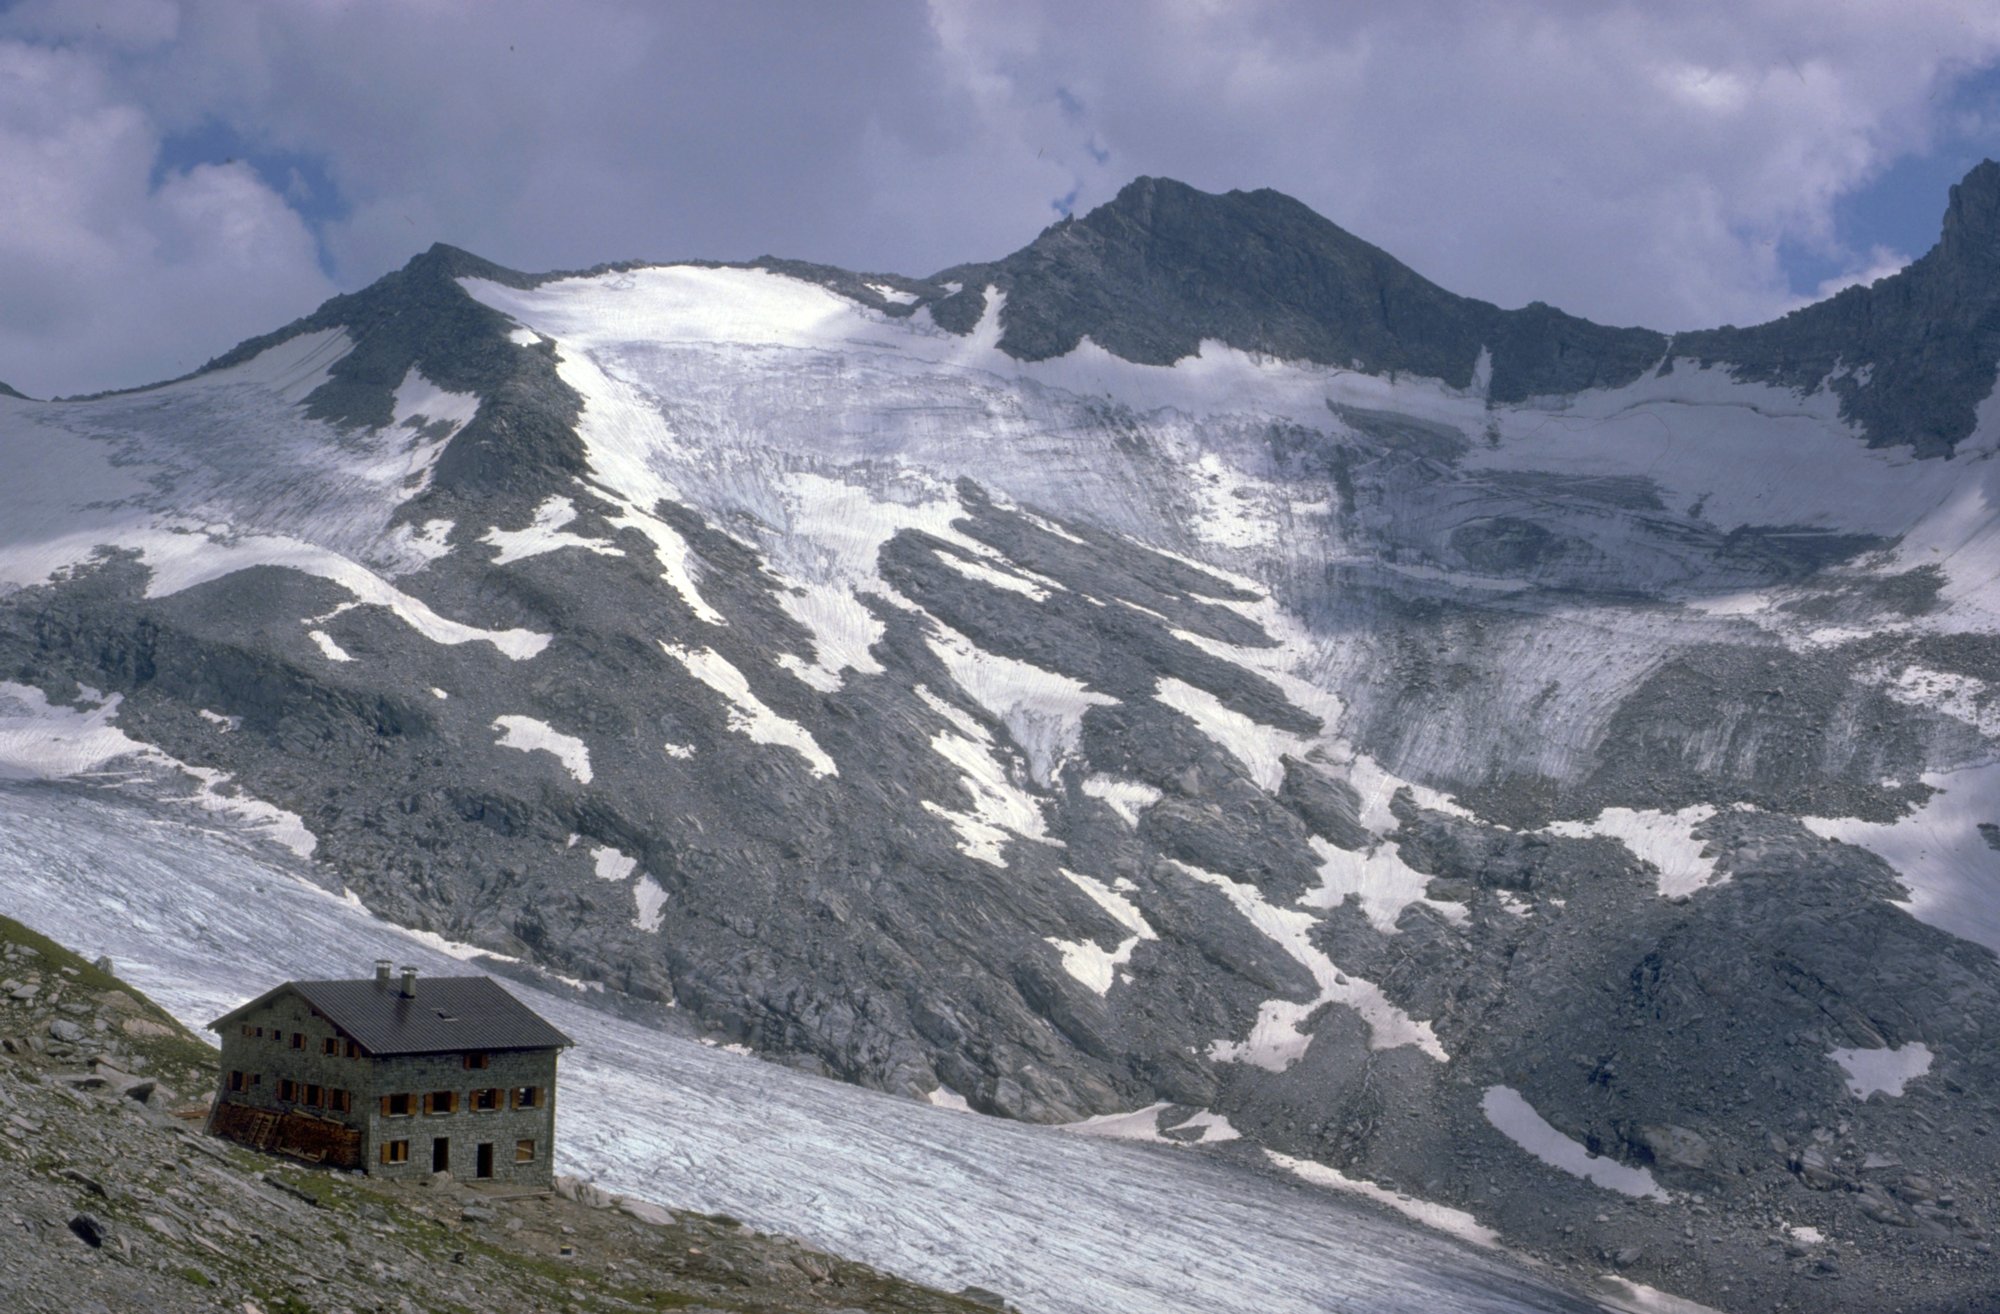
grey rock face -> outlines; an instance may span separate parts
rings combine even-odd
[[[1126,187],[1115,200],[1079,219],[1064,220],[1025,249],[995,264],[959,266],[936,275],[933,282],[960,282],[966,289],[933,312],[946,327],[970,329],[984,303],[979,289],[990,284],[1007,293],[1001,347],[1021,359],[1038,360],[1065,354],[1085,336],[1129,360],[1166,365],[1195,353],[1204,338],[1251,351],[1384,373],[1404,370],[1466,387],[1483,348],[1492,351],[1494,397],[1506,401],[1628,382],[1657,361],[1667,340],[1646,330],[1605,329],[1540,304],[1512,312],[1445,292],[1380,250],[1346,233],[1291,198],[1269,190],[1213,196],[1169,179],[1141,178]]]

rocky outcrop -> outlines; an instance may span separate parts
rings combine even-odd
[[[1451,294],[1287,196],[1268,190],[1211,195],[1170,179],[1140,178],[1085,217],[1063,220],[1021,251],[996,263],[953,267],[932,278],[964,289],[932,311],[947,326],[975,319],[987,285],[1006,294],[1001,349],[1025,360],[1039,360],[1068,353],[1084,337],[1131,361],[1164,365],[1194,354],[1209,338],[1249,352],[1385,374],[1408,372],[1469,388],[1483,352],[1490,353],[1490,395],[1498,402],[1627,382],[1658,362],[1667,339],[1644,329],[1606,329],[1539,303],[1515,312]]]

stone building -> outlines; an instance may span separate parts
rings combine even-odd
[[[384,959],[372,979],[286,982],[209,1024],[221,1037],[221,1084],[209,1123],[211,1132],[262,1148],[377,1175],[421,1177],[446,1170],[461,1178],[533,1185],[551,1183],[558,1054],[573,1042],[486,976],[419,979],[413,967],[395,977]]]

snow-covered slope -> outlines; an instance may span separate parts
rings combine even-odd
[[[1792,1299],[1815,1257],[1763,1262],[1774,1221],[1853,1238],[1956,1299],[2000,1177],[1988,1136],[2000,999],[1995,682],[2000,682],[2000,411],[1994,407],[2000,168],[1982,165],[1956,192],[1941,247],[1905,274],[1758,329],[1669,337],[1457,299],[1281,197],[1204,194],[1151,179],[1003,261],[912,279],[790,264],[631,266],[530,278],[446,248],[183,381],[74,404],[0,398],[0,448],[25,475],[0,493],[0,774],[187,794],[190,818],[267,826],[381,916],[659,1004],[687,1030],[905,1096],[1020,1118],[1122,1127],[1271,1153],[1350,1183],[1392,1184],[1578,1264],[1637,1248],[1635,1272],[1723,1304]],[[1725,1240],[1678,1253],[1696,1207],[1726,1215]]]

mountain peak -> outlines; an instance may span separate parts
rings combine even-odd
[[[1543,306],[1513,312],[1449,292],[1290,196],[1269,189],[1211,194],[1173,179],[1140,176],[1087,215],[1054,224],[1023,249],[996,263],[960,266],[935,276],[964,283],[968,295],[989,284],[1006,293],[1000,346],[1018,359],[1037,360],[1066,354],[1084,338],[1130,361],[1164,366],[1197,353],[1208,339],[1250,352],[1380,373],[1407,371],[1470,388],[1482,350],[1493,352],[1493,397],[1503,401],[1628,381],[1657,360],[1666,339],[1645,330],[1603,328]]]
[[[2000,164],[1988,158],[1970,170],[1962,181],[1951,188],[1938,249],[1946,263],[1984,265],[1993,264],[2000,255]]]

